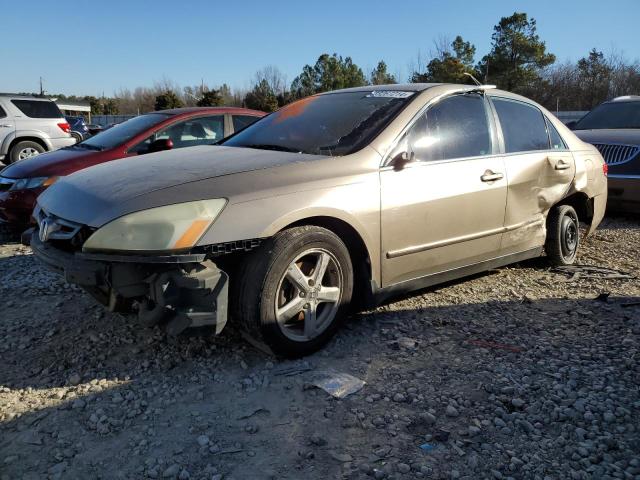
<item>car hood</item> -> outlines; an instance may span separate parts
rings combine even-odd
[[[595,129],[593,130],[575,130],[572,132],[582,140],[589,143],[612,143],[630,145],[640,145],[640,129]]]
[[[58,175],[65,175],[73,171],[83,168],[83,164],[90,162],[91,157],[95,157],[98,152],[77,148],[67,148],[41,154],[12,164],[2,170],[1,175],[8,178],[25,178]],[[72,165],[78,165],[77,168],[71,168]]]
[[[39,197],[38,202],[46,211],[62,218],[94,227],[98,227],[126,213],[154,207],[206,198],[215,198],[216,191],[203,192],[202,188],[194,188],[205,180],[228,175],[280,166],[293,163],[314,161],[328,157],[323,156],[234,147],[212,146],[194,147],[117,160],[80,171],[57,182]],[[193,189],[171,189],[189,183],[194,185]]]

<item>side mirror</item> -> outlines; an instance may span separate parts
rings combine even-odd
[[[395,171],[399,171],[403,169],[407,164],[413,162],[415,158],[414,152],[409,153],[405,151],[399,153],[394,157],[393,157],[389,163]]]
[[[577,123],[577,121],[570,121],[565,124],[570,130],[574,130],[575,127]]]
[[[158,139],[151,143],[148,148],[148,153],[150,153],[162,151],[169,150],[173,148],[173,143],[171,139]]]

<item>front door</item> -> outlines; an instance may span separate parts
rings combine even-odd
[[[502,156],[494,154],[493,129],[484,96],[474,93],[450,96],[439,101],[418,117],[401,138],[390,157],[406,152],[411,162],[402,168],[383,167],[381,174],[382,282],[386,286],[469,265],[498,256],[501,242],[507,189],[507,182]]]
[[[575,161],[557,131],[536,106],[523,102],[505,98],[491,97],[502,133],[505,154],[504,158],[508,183],[507,204],[505,214],[505,233],[502,244],[503,253],[507,254],[525,251],[543,245],[546,237],[545,221],[548,210],[567,194],[575,174]]]
[[[15,131],[15,123],[12,118],[9,117],[1,105],[0,106],[0,147],[2,146],[4,141],[8,137],[12,136]],[[4,163],[9,164],[8,159],[4,159]],[[11,142],[7,139],[7,143]]]

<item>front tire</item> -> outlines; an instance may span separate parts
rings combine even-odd
[[[9,157],[10,163],[14,163],[20,161],[33,157],[45,152],[45,148],[41,145],[35,142],[31,141],[21,141],[14,145],[11,149],[9,153]]]
[[[299,357],[313,353],[327,343],[335,333],[347,313],[353,290],[353,269],[348,250],[342,240],[329,230],[314,226],[302,226],[288,229],[267,240],[262,247],[245,258],[231,279],[233,317],[253,340],[267,345],[274,353],[289,357]]]
[[[579,236],[579,223],[578,216],[574,208],[568,205],[559,205],[552,208],[547,219],[547,238],[545,244],[545,250],[550,263],[555,266],[572,265],[575,261],[580,241]]]

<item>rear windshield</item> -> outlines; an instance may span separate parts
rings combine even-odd
[[[24,100],[10,100],[22,113],[31,118],[62,118],[63,116],[61,112],[55,103],[50,101]]]
[[[575,130],[598,129],[635,129],[640,128],[640,101],[634,101],[632,102],[619,102],[605,103],[598,106],[579,121],[574,128]]]
[[[284,151],[310,154],[339,156],[354,153],[370,143],[409,102],[415,92],[377,90],[327,94],[308,97],[293,103],[258,121],[222,143],[226,146],[231,146]]]
[[[144,132],[163,121],[167,119],[170,115],[158,113],[152,113],[138,116],[116,125],[95,135],[80,143],[78,146],[97,150],[103,150],[112,148],[121,145],[139,134]]]

